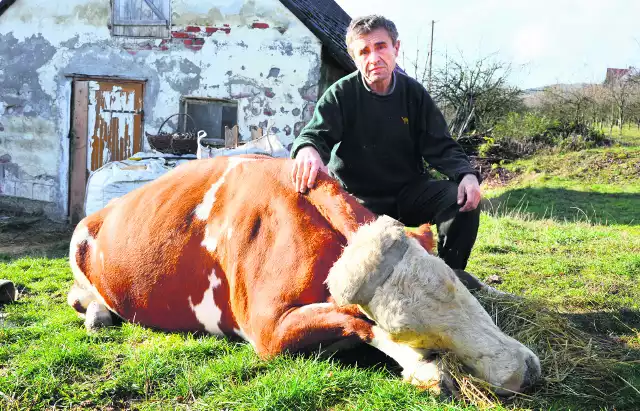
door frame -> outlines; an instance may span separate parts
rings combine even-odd
[[[95,76],[80,75],[71,77],[71,127],[69,135],[69,174],[68,215],[71,223],[76,225],[84,216],[84,206],[86,195],[86,187],[89,175],[87,168],[87,152],[88,138],[89,82],[94,81],[100,82],[135,83],[141,85],[142,95],[141,132],[144,136],[144,123],[145,119],[144,104],[147,79],[124,78],[116,76]]]

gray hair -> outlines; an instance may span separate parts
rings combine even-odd
[[[347,29],[346,38],[346,44],[349,52],[351,55],[350,45],[354,38],[371,32],[379,28],[384,28],[390,36],[393,45],[396,44],[398,37],[398,32],[396,26],[391,20],[379,15],[367,15],[369,16],[364,16],[353,19]]]

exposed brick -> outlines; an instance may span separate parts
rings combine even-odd
[[[215,27],[206,27],[205,31],[206,31],[207,34],[211,34],[217,32],[219,29]]]
[[[169,47],[165,45],[162,46],[161,45],[159,49],[162,51],[166,51],[169,50]]]
[[[184,45],[187,46],[191,46],[193,43],[193,39],[187,39],[183,41]]]
[[[266,88],[265,91],[265,96],[269,98],[273,98],[275,95],[275,94],[271,88]]]
[[[193,40],[193,44],[196,45],[204,45],[205,43],[205,39],[201,38],[197,38]]]
[[[192,45],[194,46],[189,46],[188,48],[194,51],[198,51],[202,49],[203,46],[199,45]]]
[[[200,32],[201,30],[201,28],[197,26],[188,26],[184,29],[188,32]]]
[[[223,24],[224,27],[230,27],[230,25],[228,24]]]
[[[263,114],[268,116],[272,116],[276,114],[277,113],[273,110],[267,107],[265,108],[264,109]]]
[[[269,28],[269,24],[260,22],[254,22],[252,25],[253,28],[264,29],[265,29]]]
[[[225,28],[221,28],[220,30],[225,32],[226,34],[230,34],[231,29],[228,27],[223,27]]]
[[[191,36],[187,33],[178,31],[172,31],[171,33],[173,38],[188,38]]]

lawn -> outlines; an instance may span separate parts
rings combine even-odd
[[[0,278],[12,279],[21,289],[20,301],[0,308],[0,410],[56,408],[93,409],[227,409],[250,410],[329,409],[333,410],[478,409],[470,402],[443,402],[400,381],[394,364],[383,363],[369,350],[359,349],[332,361],[312,356],[284,356],[268,362],[259,360],[249,345],[205,336],[159,332],[126,323],[88,335],[76,315],[66,304],[66,293],[72,281],[67,259],[58,248],[48,252],[41,247],[26,255],[0,255]],[[543,369],[545,380],[533,392],[501,404],[496,409],[640,409],[640,180],[640,150],[636,147],[617,147],[564,154],[542,156],[508,165],[506,184],[488,186],[479,236],[468,269],[483,279],[497,274],[502,282],[494,287],[523,296],[527,302],[545,307],[549,314],[578,328],[589,340],[589,360],[607,365],[608,374],[591,373],[578,360],[573,370],[561,375],[554,366]],[[553,348],[544,355],[556,355]]]

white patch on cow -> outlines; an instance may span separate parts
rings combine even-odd
[[[69,261],[75,282],[80,289],[90,293],[93,298],[84,298],[81,302],[85,309],[91,301],[95,300],[109,309],[110,311],[115,312],[106,302],[92,283],[88,279],[85,274],[80,268],[77,262],[77,252],[80,245],[86,241],[89,247],[87,257],[90,264],[95,252],[96,246],[96,240],[90,234],[87,226],[80,224],[76,227],[70,243]],[[102,267],[104,270],[104,256],[101,252]]]
[[[402,374],[405,380],[416,385],[437,388],[442,378],[442,373],[438,366],[438,362],[425,360],[422,352],[413,348],[408,345],[396,342],[391,339],[390,334],[383,330],[377,326],[372,327],[374,337],[369,344],[383,352],[395,360],[403,369]]]
[[[100,256],[101,265],[103,272],[105,267],[104,260],[104,252],[102,251],[101,250],[99,254]]]
[[[301,306],[298,308],[297,312],[301,314],[305,313],[309,311],[326,308],[331,308],[336,306],[334,304],[325,302],[326,303],[314,303]]]
[[[232,227],[229,227],[227,230],[227,238],[229,241],[232,237],[233,230]]]
[[[209,286],[205,292],[201,303],[194,306],[192,300],[191,296],[189,296],[189,304],[199,322],[203,325],[206,331],[211,334],[221,335],[223,334],[219,327],[219,323],[221,319],[222,312],[215,302],[214,297],[214,289],[221,285],[222,281],[217,277],[214,269],[209,277]]]
[[[236,332],[234,333],[244,340],[250,343],[254,348],[255,349],[257,349],[257,347],[254,341],[246,334],[242,328],[238,328],[240,329],[235,329],[232,331]]]
[[[229,157],[227,167],[220,178],[214,183],[212,185],[205,195],[202,202],[195,209],[195,214],[198,219],[202,220],[206,220],[208,219],[216,199],[217,192],[224,182],[226,177],[235,167],[244,162],[255,161],[255,159],[238,157]]]
[[[383,352],[398,362],[398,364],[406,370],[415,368],[418,362],[424,357],[420,352],[407,345],[398,343],[392,340],[389,334],[377,326],[373,326],[372,329],[374,337],[369,343],[369,344]]]
[[[211,234],[212,230],[209,225],[205,228],[205,234],[202,242],[201,245],[205,247],[209,252],[213,252],[216,250],[218,241],[218,237]]]

